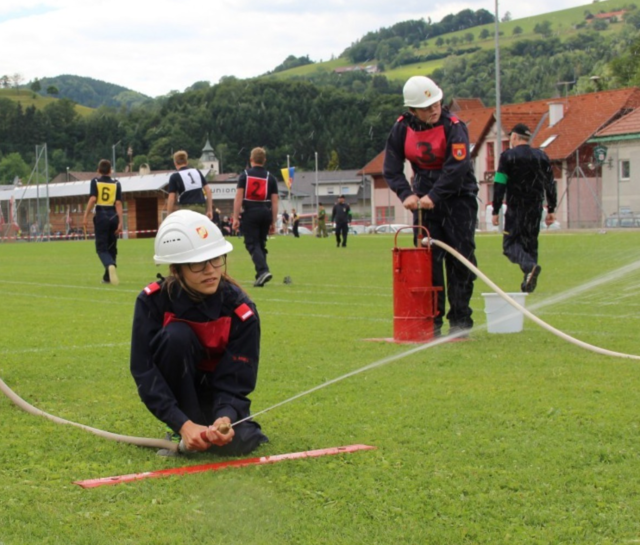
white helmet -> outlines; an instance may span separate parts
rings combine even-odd
[[[441,100],[443,96],[443,91],[437,86],[433,80],[424,76],[413,76],[407,80],[403,88],[404,106],[412,108],[422,108],[427,107]]]
[[[233,250],[232,244],[226,241],[218,227],[205,215],[189,210],[179,210],[171,214],[163,221],[156,235],[154,246],[155,253],[154,260],[156,264],[171,264],[194,263],[202,262],[228,253]]]

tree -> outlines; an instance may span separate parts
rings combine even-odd
[[[8,153],[0,162],[0,182],[7,184],[12,183],[15,177],[22,179],[28,178],[31,170],[27,164],[19,153]]]
[[[59,94],[59,91],[57,87],[53,85],[49,85],[46,90],[47,94],[51,95],[55,95]]]
[[[39,80],[37,79],[35,79],[33,83],[32,83],[30,87],[31,89],[34,93],[38,93],[41,89],[41,85]]]
[[[11,76],[11,80],[13,84],[13,85],[17,90],[24,79],[24,78],[20,73],[16,73]]]
[[[8,75],[2,75],[4,76],[0,77],[0,83],[4,89],[9,88],[10,84],[10,79]]]
[[[490,35],[489,29],[483,28],[479,34],[479,39],[483,40],[487,39]]]
[[[340,169],[339,162],[339,157],[337,152],[334,148],[334,150],[331,150],[329,160],[327,164],[326,170],[330,170],[330,171],[334,170],[336,171]]]
[[[517,27],[514,27],[512,34],[515,36],[519,35],[523,33],[523,29],[519,26],[515,26]]]
[[[512,17],[510,12],[508,10],[504,15],[501,20],[503,22],[508,22],[512,20]]]
[[[551,28],[551,23],[549,20],[545,20],[540,23],[537,23],[534,27],[534,33],[540,34],[545,37],[549,37],[552,33]]]

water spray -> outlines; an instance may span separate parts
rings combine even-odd
[[[582,348],[604,355],[636,360],[640,360],[640,356],[612,351],[595,346],[570,336],[543,321],[521,305],[501,289],[468,260],[458,252],[450,246],[440,241],[425,237],[422,241],[422,246],[436,245],[448,252],[460,261],[508,303],[543,328],[564,340]],[[25,411],[38,416],[42,416],[56,423],[74,426],[109,440],[133,444],[139,446],[166,449],[173,452],[187,452],[181,440],[179,444],[168,440],[137,437],[117,434],[101,430],[54,416],[34,407],[22,399],[14,392],[0,378],[0,389],[12,402]],[[310,389],[304,391],[229,425],[230,428],[322,389],[336,383],[361,373],[417,353],[428,348],[432,348],[461,336],[465,332],[458,332],[414,347],[401,353],[382,359],[323,383]],[[639,268],[640,264],[633,264],[624,268],[625,272]],[[217,429],[225,435],[230,431],[225,425],[224,431],[221,426]]]

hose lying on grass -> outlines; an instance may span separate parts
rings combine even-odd
[[[612,351],[598,347],[577,339],[557,329],[543,321],[517,302],[501,289],[468,260],[453,248],[443,242],[425,237],[422,241],[422,246],[428,246],[433,244],[443,249],[455,257],[480,278],[503,299],[526,316],[543,328],[562,339],[582,348],[604,355],[631,359],[640,360],[640,356]]]
[[[0,390],[14,403],[19,407],[27,412],[38,416],[42,416],[58,424],[62,424],[74,426],[109,440],[133,444],[139,446],[168,449],[172,451],[177,451],[178,445],[170,441],[161,439],[153,439],[123,435],[108,432],[60,418],[45,412],[37,408],[25,401],[9,388],[4,381],[0,378]]]
[[[443,242],[425,237],[422,241],[422,246],[429,246],[433,244],[445,250],[459,260],[507,302],[543,328],[562,339],[582,348],[604,355],[639,360],[640,356],[621,353],[597,347],[574,338],[546,323],[522,306],[494,283],[476,267],[457,251]],[[178,444],[167,440],[146,438],[123,435],[108,432],[60,418],[49,414],[27,403],[8,387],[0,377],[0,389],[12,402],[25,411],[38,416],[42,416],[56,423],[74,426],[109,440],[127,443],[145,447],[161,448],[176,452],[180,448]],[[301,397],[300,394],[271,407],[272,408]],[[332,384],[338,380],[327,381],[324,386]],[[316,387],[304,393],[310,393],[320,388]],[[406,355],[412,354],[416,350],[410,350]],[[350,373],[340,378],[345,378],[355,373]]]

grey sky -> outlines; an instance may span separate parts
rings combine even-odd
[[[258,2],[247,0],[155,0],[151,3],[120,0],[3,0],[0,6],[0,51],[3,51],[0,75],[21,74],[26,80],[68,74],[90,77],[124,86],[154,97],[176,90],[181,91],[198,81],[217,82],[222,76],[231,75],[241,78],[257,76],[273,69],[289,55],[308,55],[313,61],[330,60],[367,32],[410,19],[430,18],[435,22],[450,13],[456,13],[464,9],[486,9],[493,13],[496,4],[476,1],[459,2],[407,1],[397,3],[386,0],[327,0],[320,2],[285,0]],[[499,9],[500,18],[508,10],[514,19],[587,4],[580,0],[543,0],[533,3],[510,0],[501,3]]]

